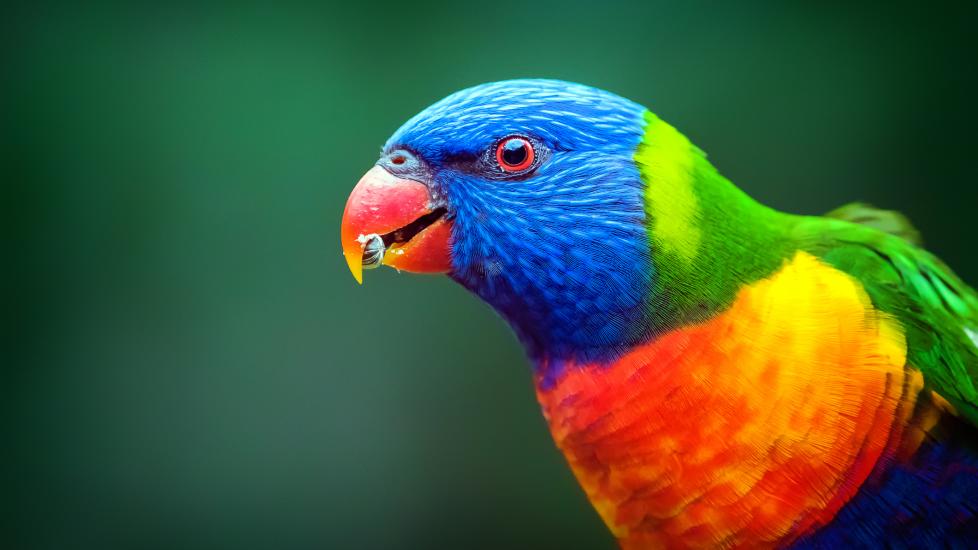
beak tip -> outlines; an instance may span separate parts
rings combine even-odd
[[[432,209],[430,192],[427,185],[421,181],[396,177],[381,166],[375,166],[364,175],[351,192],[344,210],[340,228],[341,246],[349,269],[357,283],[362,285],[364,268],[372,268],[382,264],[401,270],[423,273],[447,273],[450,260],[448,246],[451,226],[444,220],[445,208],[437,215]],[[394,250],[388,249],[378,237],[410,226],[421,222]]]
[[[363,267],[361,261],[361,253],[359,250],[355,251],[344,250],[344,254],[348,268],[356,281],[358,285],[362,285],[363,275]]]

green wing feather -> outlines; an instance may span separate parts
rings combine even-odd
[[[906,332],[908,348],[908,362],[923,373],[927,386],[949,401],[963,417],[978,426],[978,293],[963,282],[941,260],[913,243],[919,242],[919,234],[902,215],[859,204],[832,211],[831,217],[805,218],[797,225],[798,236],[809,250],[861,281],[875,306],[898,319]]]
[[[874,228],[886,233],[897,236],[908,242],[919,246],[923,244],[920,233],[902,213],[896,211],[880,209],[866,203],[854,202],[838,208],[824,215],[825,217],[839,219]]]

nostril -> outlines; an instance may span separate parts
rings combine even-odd
[[[406,157],[402,154],[397,154],[391,158],[391,163],[395,165],[402,165],[407,161]]]

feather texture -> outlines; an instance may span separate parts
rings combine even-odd
[[[876,310],[859,282],[807,254],[800,253],[771,277],[744,288],[728,311],[704,323],[673,331],[635,350],[612,365],[581,365],[569,370],[552,388],[537,391],[555,438],[595,506],[625,547],[768,547],[788,543],[818,527],[825,526],[860,487],[882,457],[913,453],[921,440],[904,432],[924,380],[918,371],[905,369],[906,351],[902,330],[892,319]]]
[[[534,367],[537,395],[556,441],[601,517],[625,548],[774,548],[974,547],[978,534],[978,374],[978,294],[920,245],[919,234],[902,215],[857,203],[819,217],[793,216],[760,205],[727,180],[685,136],[638,104],[594,88],[551,80],[519,80],[482,85],[453,94],[411,119],[390,138],[384,151],[409,150],[425,165],[430,193],[445,199],[452,226],[450,276],[487,302],[515,329]],[[543,161],[529,173],[503,177],[486,168],[493,144],[513,134],[533,140]]]

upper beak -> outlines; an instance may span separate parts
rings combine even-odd
[[[434,204],[427,186],[417,180],[398,178],[381,166],[375,166],[362,177],[348,199],[342,219],[341,234],[343,252],[350,270],[358,283],[362,283],[362,269],[376,267],[382,264],[406,271],[426,273],[443,273],[451,270],[450,246],[451,222],[445,218],[446,208],[442,205]]]

